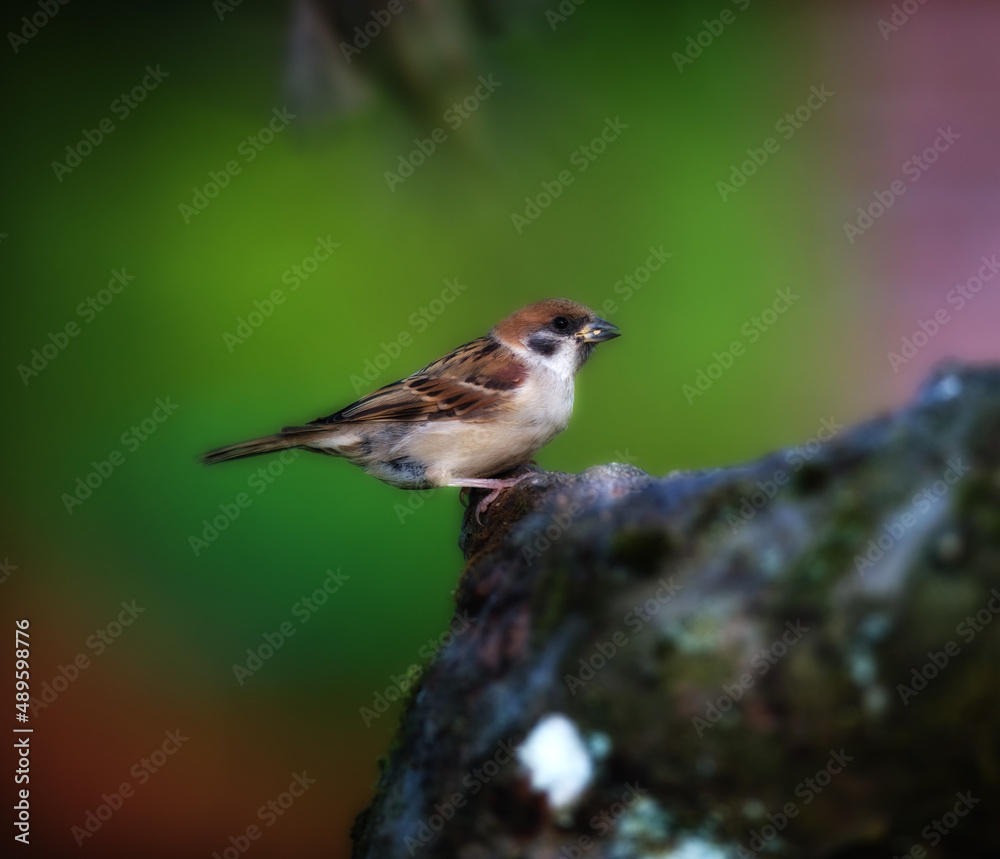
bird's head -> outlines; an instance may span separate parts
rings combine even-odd
[[[504,319],[491,330],[490,335],[508,346],[525,361],[546,366],[551,369],[571,375],[575,374],[587,359],[598,343],[620,336],[620,331],[616,326],[599,317],[589,307],[564,299],[549,299],[526,306]]]

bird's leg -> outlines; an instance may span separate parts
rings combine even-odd
[[[515,485],[534,474],[533,470],[516,477],[503,479],[497,478],[454,478],[446,485],[467,488],[480,488],[493,490],[479,502],[475,512],[477,523],[482,525],[481,514],[496,498],[502,491]]]

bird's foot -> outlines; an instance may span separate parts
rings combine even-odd
[[[492,502],[499,496],[502,491],[519,483],[536,472],[532,470],[512,478],[481,478],[455,479],[449,485],[462,487],[464,493],[464,489],[479,488],[492,490],[476,505],[475,514],[477,524],[482,525],[481,515]]]

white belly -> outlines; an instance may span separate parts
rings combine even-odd
[[[455,478],[479,478],[495,476],[529,460],[568,425],[573,405],[573,382],[566,384],[557,378],[541,379],[518,392],[518,409],[506,420],[494,420],[483,423],[455,421],[427,422],[400,447],[402,452],[428,464],[427,478],[433,485],[444,486]]]

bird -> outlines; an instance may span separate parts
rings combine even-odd
[[[573,409],[575,376],[599,344],[620,336],[620,330],[584,305],[565,299],[548,299],[525,306],[498,322],[488,333],[457,348],[409,376],[378,389],[337,412],[302,425],[284,427],[278,433],[222,447],[203,454],[202,462],[211,464],[295,448],[341,457],[386,483],[407,490],[450,487],[490,489],[475,510],[477,520],[501,492],[530,476],[531,472],[512,477],[497,477],[529,462],[533,455],[567,427]]]

